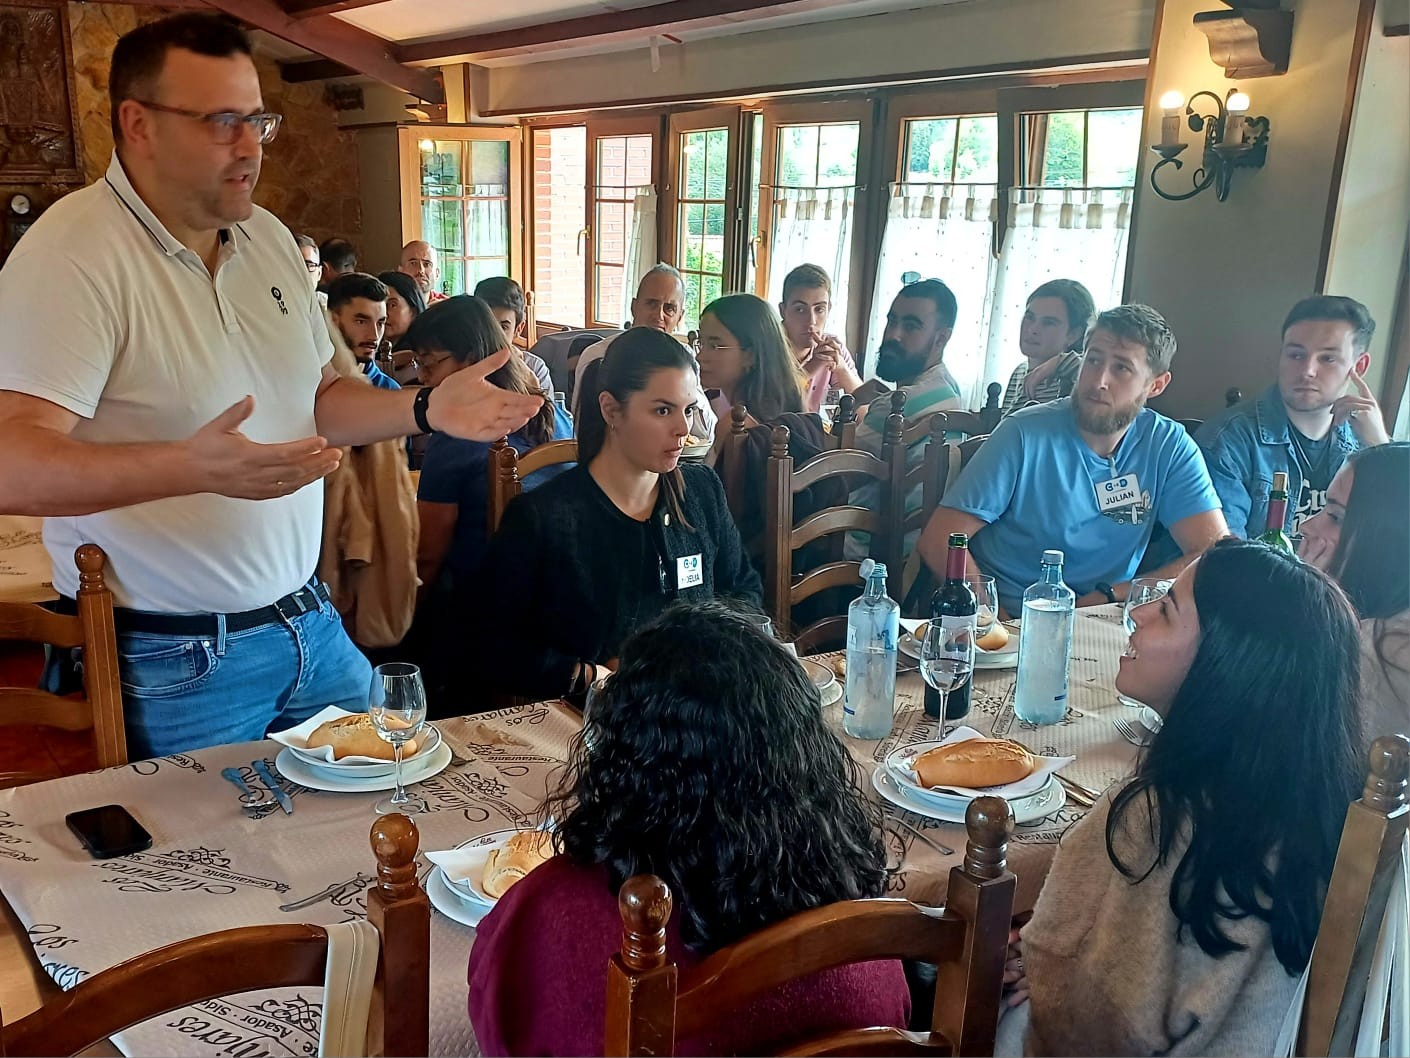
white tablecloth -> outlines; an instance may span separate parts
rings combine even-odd
[[[281,923],[331,924],[362,916],[376,865],[367,838],[381,794],[332,794],[284,782],[296,805],[292,817],[273,807],[252,820],[239,809],[237,790],[219,775],[223,767],[240,767],[249,780],[251,759],[273,761],[279,746],[269,741],[221,747],[0,792],[0,889],[26,928],[45,971],[64,988],[103,968],[169,942],[236,926]],[[481,833],[528,825],[577,723],[555,705],[533,705],[496,713],[493,727],[471,718],[439,724],[462,762],[417,787],[432,807],[417,818],[423,851],[449,848]],[[114,1041],[128,1055],[302,1055],[315,1054],[321,1005],[321,988],[272,990],[184,1009],[123,1033]],[[478,1054],[466,1011],[466,967],[473,931],[433,912],[431,934],[431,1055]],[[79,845],[63,821],[69,812],[114,803],[126,806],[154,837],[151,850],[121,859],[94,861]],[[519,739],[513,732],[531,729],[535,739]],[[421,856],[422,877],[430,867]]]
[[[363,915],[375,864],[367,839],[377,794],[332,794],[285,782],[297,809],[291,817],[272,807],[255,820],[244,815],[220,769],[236,765],[248,776],[253,757],[273,762],[278,745],[268,741],[221,747],[0,792],[0,890],[21,919],[47,973],[65,988],[122,960],[172,941],[236,926],[296,922],[328,924]],[[458,756],[449,770],[419,785],[432,810],[417,817],[422,851],[446,849],[481,834],[537,822],[536,809],[555,780],[580,721],[562,705],[543,703],[437,723]],[[1134,715],[1116,702],[1112,682],[1124,640],[1118,607],[1083,610],[1076,621],[1069,713],[1061,724],[1036,729],[1016,721],[1012,711],[1013,670],[979,671],[966,724],[984,733],[1014,738],[1045,755],[1078,755],[1063,774],[1099,790],[1130,771],[1136,750],[1114,733],[1111,717]],[[321,988],[265,992],[193,1007],[122,1034],[115,1040],[126,1054],[307,1056],[316,1050]],[[466,1012],[466,964],[474,931],[433,913],[431,939],[431,1055],[478,1054]],[[965,829],[907,813],[904,818],[955,852],[943,856],[902,828],[888,827],[887,839],[904,862],[891,891],[922,903],[942,904],[950,868],[962,859]],[[64,826],[66,813],[112,803],[125,805],[154,836],[152,850],[118,860],[93,861]],[[1008,862],[1019,880],[1018,907],[1031,907],[1062,832],[1086,812],[1070,805],[1055,815],[1017,829]],[[897,722],[889,738],[875,742],[843,739],[868,774],[891,749],[936,737],[936,721],[923,717],[923,684],[913,671],[898,678]],[[826,713],[840,731],[840,705]]]

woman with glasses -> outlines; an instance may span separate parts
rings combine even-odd
[[[1356,616],[1343,591],[1326,575],[1267,545],[1227,539],[1182,571],[1167,596],[1133,609],[1131,646],[1121,660],[1116,689],[1150,705],[1164,720],[1129,780],[1119,783],[1064,835],[1030,922],[1013,938],[1006,978],[1012,1011],[1000,1023],[996,1054],[1270,1055],[1311,953],[1348,806],[1359,792],[1363,774]]]
[[[787,344],[777,313],[762,299],[750,294],[735,294],[719,298],[707,305],[700,320],[698,356],[702,387],[721,393],[715,407],[722,422],[729,422],[732,406],[743,402],[749,411],[748,425],[773,422],[785,413],[803,413],[803,375]]]
[[[417,508],[421,525],[416,566],[422,585],[422,601],[418,624],[444,629],[446,610],[462,604],[456,600],[478,568],[486,546],[489,444],[433,434],[427,442],[418,488]],[[432,386],[507,346],[507,340],[487,305],[479,299],[464,294],[436,303],[414,320],[401,343],[413,352],[421,382]],[[506,440],[520,454],[549,441],[572,438],[572,422],[552,400],[545,400],[536,416]],[[515,356],[488,378],[494,385],[520,393],[537,394],[540,389],[526,365]],[[424,659],[428,684],[434,684],[457,653],[442,635],[433,632],[421,639],[434,656]],[[565,466],[546,468],[524,480],[524,490],[532,490],[561,472]],[[436,688],[427,687],[435,698]]]
[[[1331,481],[1323,511],[1304,522],[1300,558],[1335,577],[1348,594],[1361,620],[1362,694],[1368,741],[1388,733],[1410,734],[1410,516],[1410,444],[1399,442],[1364,449],[1350,456]]]

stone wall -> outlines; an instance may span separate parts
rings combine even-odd
[[[266,107],[285,116],[277,139],[266,148],[255,200],[297,231],[306,232],[319,241],[336,234],[357,240],[362,228],[355,135],[338,129],[335,112],[322,101],[322,84],[283,84],[275,63],[256,54]],[[80,130],[80,146],[86,183],[100,178],[110,162],[113,146],[107,90],[109,61],[114,44],[124,32],[167,13],[158,8],[101,3],[68,4],[73,54],[72,66]],[[42,209],[73,186],[30,186],[0,185],[0,210],[14,192],[25,191]]]

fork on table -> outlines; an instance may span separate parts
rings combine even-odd
[[[1126,741],[1139,748],[1147,747],[1153,739],[1154,733],[1142,724],[1133,722],[1123,717],[1118,717],[1113,720],[1114,726]]]

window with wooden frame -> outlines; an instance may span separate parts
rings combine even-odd
[[[735,255],[740,233],[739,186],[741,110],[734,106],[673,114],[670,120],[670,150],[667,207],[673,212],[667,243],[669,260],[681,271],[686,293],[681,331],[696,329],[704,306],[735,286],[735,276],[743,272]]]
[[[421,238],[437,250],[439,273],[436,289],[448,296],[470,292],[482,278],[514,274],[522,265],[522,203],[519,193],[522,161],[520,128],[417,127],[398,129],[403,169],[402,189],[404,242]]]

